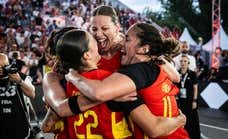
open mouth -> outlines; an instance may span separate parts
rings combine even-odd
[[[107,48],[108,42],[108,40],[106,39],[101,39],[99,40],[98,41],[98,45],[100,49],[102,49]]]

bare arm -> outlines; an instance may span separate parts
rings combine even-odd
[[[9,76],[11,81],[15,81],[16,83],[20,84],[22,90],[25,95],[31,98],[35,98],[35,88],[32,84],[30,78],[29,80],[29,76],[26,77],[24,81],[20,76],[19,73],[14,73],[16,74],[10,74]]]
[[[197,100],[198,98],[198,84],[194,84],[193,87],[193,99]]]
[[[45,98],[45,100],[50,106],[51,107],[61,116],[63,115],[63,113],[71,112],[69,108],[70,107],[67,107],[68,104],[66,99],[65,101],[66,96],[65,92],[63,88],[60,83],[60,81],[61,77],[56,73],[52,72],[48,72],[44,77],[43,82],[43,90]]]
[[[20,85],[21,85],[21,87],[22,91],[26,94],[25,95],[31,98],[35,98],[35,88],[33,84],[31,83],[30,79],[27,78],[23,81],[22,81]]]
[[[194,84],[193,87],[193,100],[192,109],[196,109],[197,107],[198,93],[198,84]]]
[[[73,83],[80,91],[82,93],[87,97],[92,100],[97,101],[106,101],[126,95],[136,91],[136,87],[133,81],[127,76],[116,72],[112,74],[103,80],[102,81],[98,80],[93,80],[87,79],[79,74],[78,75],[77,71],[70,71],[69,74],[68,74],[65,76],[67,80]]]
[[[54,110],[56,111],[56,113],[49,108],[47,112],[45,117],[42,122],[41,128],[44,133],[51,132],[53,132],[57,130],[61,130],[63,122],[60,118],[59,116],[63,117],[70,116],[74,115],[69,108],[68,101],[68,99],[63,99],[64,95],[60,96],[56,96],[53,98],[56,98],[60,101],[58,102],[54,102],[54,106],[53,104],[54,107],[56,103],[58,103],[60,104],[56,106]],[[78,97],[78,104],[82,112],[100,103],[97,103],[93,102],[81,95],[81,96]],[[49,105],[46,99],[45,100],[46,104]],[[48,102],[52,102],[54,100],[50,99],[52,100]],[[64,112],[61,112],[62,111]]]
[[[71,116],[74,115],[70,109],[68,102],[68,98],[67,100],[65,91],[61,85],[60,82],[61,77],[56,73],[52,72],[45,74],[43,81],[43,88],[45,99],[46,102],[55,110],[57,114],[61,117]],[[78,103],[81,111],[84,111],[101,103],[102,102],[95,102],[91,101],[85,97],[81,95],[80,95],[77,100]]]
[[[136,91],[136,86],[132,79],[126,75],[119,73],[115,72],[103,80],[102,81],[98,80],[93,80],[87,79],[82,76],[72,69],[66,76],[65,76],[67,80],[73,83],[80,91],[82,93],[87,97],[92,100],[97,101],[104,101],[111,100],[118,97],[129,94],[130,93]],[[168,61],[164,60],[166,63],[163,67],[172,80],[176,82],[179,82],[180,78],[179,74],[175,68],[175,67],[171,65]]]
[[[138,107],[134,110],[132,111],[131,115],[133,118],[133,119],[137,124],[142,125],[141,128],[150,136],[160,136],[164,135],[164,136],[169,134],[175,130],[179,127],[184,125],[183,118],[182,120],[175,118],[170,118],[172,119],[166,118],[159,118],[152,115],[148,108],[144,108],[147,106],[143,105],[143,107]],[[94,102],[89,100],[82,102],[80,102],[80,98],[78,101],[79,104],[87,104]],[[81,108],[81,106],[79,105],[81,110],[83,111]],[[83,76],[82,78],[86,80]],[[101,82],[99,81],[94,81],[97,82]],[[142,112],[144,113],[142,116]],[[112,88],[114,88],[113,85]],[[87,108],[85,107],[84,107],[85,109]],[[79,98],[81,97],[80,95]],[[82,83],[81,85],[83,85]],[[156,123],[156,127],[155,125]],[[151,124],[152,123],[154,124]],[[160,130],[161,129],[163,130]]]
[[[45,133],[50,132],[54,132],[56,130],[55,125],[60,119],[53,111],[49,108],[45,116],[45,117],[42,122],[41,126],[41,130]]]
[[[168,118],[160,117],[153,115],[147,107],[146,105],[140,105],[140,106],[134,109],[130,114],[131,117],[134,122],[140,127],[141,127],[144,132],[149,136],[154,138],[157,137],[162,136],[166,136],[172,133],[178,128],[184,126],[186,122],[186,117],[182,114],[181,114],[177,117],[172,118]]]
[[[180,82],[180,76],[178,72],[174,66],[175,65],[173,65],[169,62],[163,57],[159,57],[161,60],[165,62],[165,64],[161,65],[161,66],[165,72],[166,72],[168,76],[171,80],[172,81],[177,83]]]

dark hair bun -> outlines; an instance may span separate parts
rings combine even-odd
[[[180,47],[179,43],[180,45],[179,41],[172,37],[168,37],[170,38],[165,38],[163,41],[163,51],[167,54],[177,54],[178,53],[180,49]]]

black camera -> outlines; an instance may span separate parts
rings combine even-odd
[[[18,72],[18,68],[17,68],[16,64],[9,64],[11,65],[7,65],[3,67],[2,66],[3,71],[3,75],[7,76],[9,74],[14,74]]]

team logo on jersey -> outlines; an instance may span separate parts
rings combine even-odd
[[[161,88],[163,92],[168,93],[170,92],[171,88],[171,86],[165,82],[163,83],[162,84]]]

